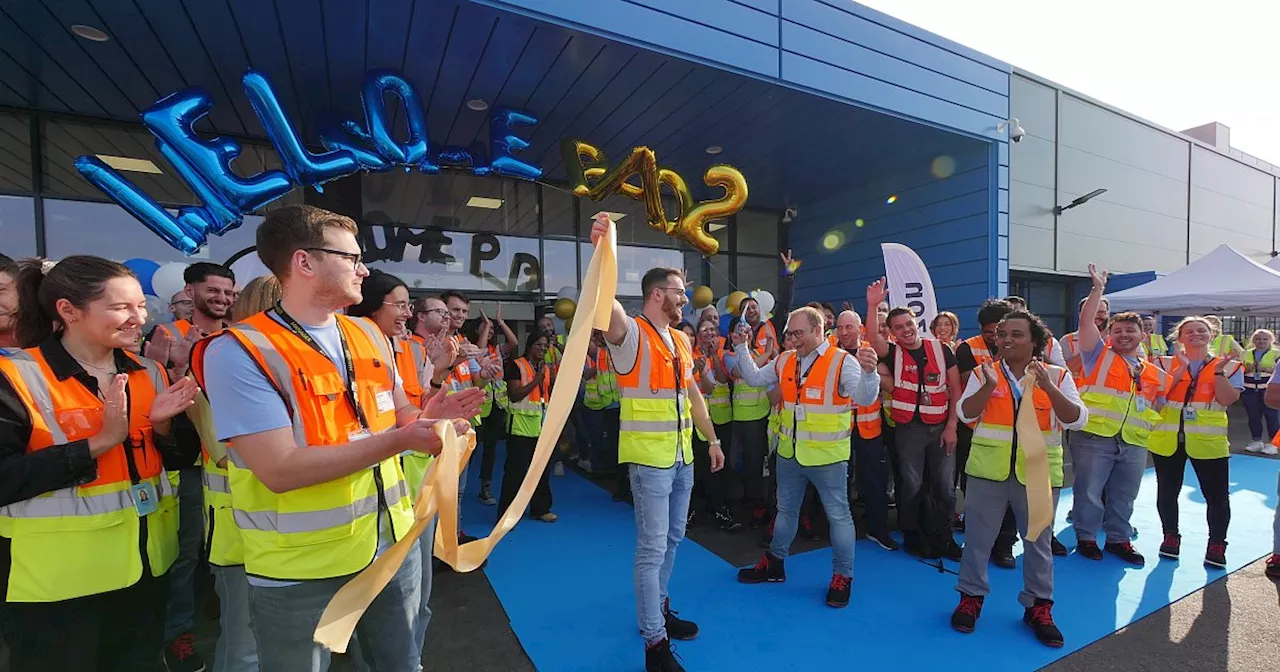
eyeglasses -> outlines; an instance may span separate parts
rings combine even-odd
[[[319,252],[336,256],[346,259],[352,262],[353,271],[363,265],[362,253],[352,253],[328,248],[310,247],[302,249],[311,252]]]
[[[659,286],[654,289],[659,289],[665,291],[669,290],[676,291],[683,293],[686,289],[682,287],[666,286]]]
[[[407,302],[402,301],[400,302],[383,302],[382,305],[395,307],[400,312],[412,313],[412,306]]]
[[[170,306],[193,306],[194,304],[193,300],[179,300],[171,303]]]
[[[808,330],[804,329],[799,329],[795,330],[784,331],[784,337],[788,338],[797,339],[797,340],[802,338]]]
[[[420,314],[430,314],[434,313],[438,314],[443,318],[447,319],[451,317],[450,311],[444,308],[438,308],[434,309],[431,309],[420,311]]]

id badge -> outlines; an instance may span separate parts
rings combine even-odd
[[[361,430],[350,432],[348,436],[348,442],[354,442],[370,438],[370,434],[367,430],[361,429]]]
[[[804,422],[806,419],[806,413],[804,405],[798,404],[795,408],[794,414],[797,421],[800,422]]]
[[[377,393],[375,396],[376,406],[377,412],[382,413],[390,412],[394,410],[394,403],[392,391],[383,391]]]
[[[144,517],[158,510],[158,503],[159,495],[154,485],[150,482],[145,482],[132,485],[130,489],[132,498],[139,517]]]
[[[1198,416],[1196,409],[1189,407],[1183,408],[1183,414],[1184,420],[1190,422],[1195,422]]]
[[[1141,397],[1137,397],[1135,401],[1136,409],[1139,413],[1143,413],[1147,411],[1147,403],[1145,398]]]

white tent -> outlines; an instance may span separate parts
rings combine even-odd
[[[1264,265],[1274,270],[1280,271],[1280,256],[1277,256],[1272,258]]]
[[[1106,295],[1112,311],[1132,311],[1189,314],[1219,313],[1229,315],[1280,315],[1280,271],[1258,263],[1224,244],[1194,262],[1163,277],[1139,286]]]

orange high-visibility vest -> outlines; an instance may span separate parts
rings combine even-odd
[[[781,354],[774,364],[781,392],[778,427],[779,441],[777,450],[780,457],[789,459],[794,457],[802,466],[821,466],[848,461],[851,452],[852,406],[851,399],[842,395],[839,390],[841,374],[847,353],[839,348],[828,347],[813,360],[806,373],[804,366],[798,366],[798,352],[790,349]],[[798,375],[805,375],[802,385]],[[801,419],[799,409],[804,411]]]
[[[678,454],[685,464],[693,464],[691,403],[684,392],[692,380],[693,354],[684,333],[667,326],[675,350],[669,349],[656,329],[644,317],[636,318],[639,337],[637,360],[629,371],[618,373],[620,403],[619,462],[659,468],[672,467]]]
[[[883,426],[882,405],[881,397],[878,393],[873,403],[869,405],[862,405],[853,403],[853,425],[851,429],[856,430],[862,439],[872,439],[881,435]],[[862,341],[862,347],[871,347],[870,341]],[[856,356],[856,350],[851,352],[845,351]]]
[[[754,341],[755,345],[754,350],[757,355],[764,353],[766,345],[770,339],[780,347],[782,343],[778,340],[776,330],[771,321],[762,317],[762,321],[760,326],[756,331]]]
[[[421,408],[425,392],[422,386],[420,378],[426,364],[426,357],[425,348],[418,341],[411,339],[395,339],[395,363],[403,384],[403,389],[409,401],[416,407]]]
[[[167,376],[157,362],[125,352],[125,356],[142,367],[128,373],[129,431],[125,441],[96,457],[97,475],[93,481],[49,492],[0,508],[0,533],[12,540],[7,600],[11,602],[38,603],[58,602],[123,589],[139,582],[143,569],[143,551],[152,576],[162,576],[176,559],[178,514],[172,484],[163,471],[163,458],[156,446],[149,414],[157,394],[169,385]],[[31,425],[26,454],[93,437],[103,428],[104,402],[73,377],[60,380],[51,370],[39,346],[0,357],[0,374],[5,376],[26,409]],[[158,498],[155,511],[146,516],[146,550],[140,550],[142,527],[132,486],[149,482]]]

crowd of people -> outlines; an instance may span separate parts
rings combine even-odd
[[[413,523],[413,501],[441,444],[433,426],[443,419],[478,436],[480,504],[506,512],[530,468],[564,358],[565,338],[546,314],[520,339],[500,313],[472,318],[469,298],[457,291],[413,298],[405,281],[364,266],[355,221],[308,205],[274,209],[257,230],[257,253],[272,274],[239,286],[230,268],[202,261],[187,267],[184,290],[169,299],[174,318],[144,334],[147,302],[137,279],[124,265],[93,256],[16,262],[0,255],[0,499],[1,629],[15,670],[203,670],[193,639],[199,571],[208,566],[218,598],[220,629],[213,670],[326,670],[330,653],[312,638],[322,612],[337,591],[399,539]],[[1053,618],[1055,557],[1072,553],[1049,529],[1031,538],[1028,490],[1073,488],[1069,516],[1081,558],[1143,565],[1131,519],[1149,454],[1155,465],[1162,559],[1180,557],[1179,495],[1189,460],[1207,507],[1205,565],[1225,568],[1230,516],[1227,407],[1243,398],[1253,439],[1247,451],[1276,455],[1280,385],[1274,334],[1259,329],[1242,349],[1213,316],[1183,318],[1165,340],[1150,316],[1109,312],[1105,271],[1090,267],[1091,293],[1080,303],[1080,330],[1057,339],[1020,297],[987,300],[976,313],[978,335],[961,340],[961,317],[943,311],[925,328],[909,308],[890,306],[883,278],[865,290],[866,311],[816,302],[793,310],[795,268],[787,252],[780,300],[771,316],[750,296],[737,305],[726,332],[712,305],[687,318],[686,278],[680,269],[653,268],[641,278],[642,306],[633,316],[615,300],[607,328],[592,335],[570,424],[573,438],[541,475],[526,512],[529,519],[554,524],[553,479],[567,464],[604,482],[634,508],[636,614],[648,671],[682,671],[670,641],[696,638],[700,627],[673,610],[668,590],[678,546],[702,512],[722,532],[756,529],[766,550],[759,562],[736,573],[743,584],[782,583],[795,536],[820,537],[816,514],[825,513],[833,567],[822,598],[831,608],[847,607],[853,587],[854,548],[860,537],[886,551],[960,562],[953,628],[973,633],[990,589],[987,567],[1014,568],[1014,541],[1023,539],[1024,620],[1038,641],[1059,648],[1065,641]],[[360,620],[350,651],[358,669],[421,671],[433,574],[433,525]],[[1035,474],[1016,420],[1028,394],[1047,458],[1049,483],[1027,483]],[[1267,574],[1280,577],[1280,513]],[[591,229],[593,244],[613,225],[602,212]],[[501,483],[493,484],[500,441],[505,447]],[[1069,453],[1075,482],[1065,479]]]

